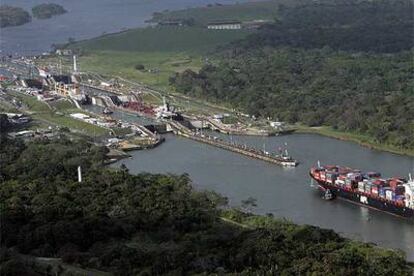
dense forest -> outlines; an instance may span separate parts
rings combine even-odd
[[[32,17],[30,13],[19,7],[15,7],[7,5],[0,5],[0,28],[6,27],[23,25],[31,21]],[[49,3],[51,4],[41,4],[33,7],[32,10],[33,17],[40,19],[46,19],[50,18],[55,15],[63,14],[67,12],[61,5],[55,4]]]
[[[52,16],[59,15],[66,13],[67,11],[60,5],[52,3],[47,3],[49,4],[41,4],[37,5],[32,8],[32,13],[35,18],[40,19],[48,19],[52,17]]]
[[[295,7],[279,7],[280,14],[275,23],[266,25],[256,33],[221,50],[218,55],[219,63],[205,65],[199,72],[187,71],[171,77],[169,82],[180,92],[218,102],[224,101],[251,114],[287,121],[293,123],[300,122],[312,126],[328,125],[340,130],[356,132],[370,136],[375,142],[393,145],[403,149],[414,149],[414,88],[413,41],[413,1],[336,1],[332,2],[317,2]]]
[[[21,8],[9,6],[7,5],[1,5],[0,8],[0,26],[1,28],[5,27],[16,26],[22,25],[31,21],[31,16],[28,12]]]
[[[349,1],[337,0],[333,1],[318,1],[292,7],[279,6],[279,14],[276,19],[276,23],[267,25],[262,31],[245,41],[247,49],[268,46],[282,46],[298,47],[308,49],[328,47],[338,50],[372,52],[386,53],[412,49],[413,45],[413,31],[414,17],[413,2],[409,0],[388,0],[366,1],[353,0]]]
[[[51,3],[49,4],[41,4],[33,7],[32,10],[33,16],[38,19],[47,19],[52,17],[53,16],[63,14],[67,12],[61,5]]]
[[[0,275],[60,275],[64,272],[76,272],[76,268],[95,269],[120,275],[179,275],[202,273],[253,275],[277,274],[286,275],[311,273],[333,275],[411,275],[412,269],[406,262],[402,253],[344,239],[332,231],[310,226],[297,226],[287,221],[250,215],[237,210],[225,208],[226,199],[212,192],[195,191],[188,176],[139,174],[131,175],[126,167],[116,170],[103,167],[103,159],[106,151],[85,141],[71,141],[67,138],[56,141],[38,141],[27,143],[2,137],[0,141],[0,174],[1,224]],[[83,178],[81,184],[77,180],[77,166],[82,166]],[[38,264],[46,260],[51,263],[46,266]]]

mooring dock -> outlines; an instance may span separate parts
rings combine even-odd
[[[196,133],[191,130],[180,123],[176,121],[170,121],[168,124],[175,134],[191,139],[198,142],[207,144],[230,151],[238,153],[246,156],[264,161],[286,167],[295,167],[300,163],[289,156],[283,155],[274,155],[263,152],[251,147],[239,145],[227,142],[217,138]]]

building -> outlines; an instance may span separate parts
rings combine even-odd
[[[208,29],[221,30],[238,30],[242,28],[242,22],[240,21],[216,21],[218,22],[214,22],[208,23],[207,27]]]
[[[46,78],[50,78],[52,76],[50,72],[47,68],[38,68],[39,74],[41,77]]]
[[[50,78],[54,86],[55,87],[53,87],[57,94],[66,97],[73,95],[79,94],[79,88],[77,84],[73,82],[72,76],[68,75],[54,75]]]
[[[10,136],[8,137],[14,138],[19,138],[17,137],[26,138],[34,137],[35,133],[34,131],[30,130],[25,130],[23,131],[18,132],[14,132],[7,134]]]
[[[270,124],[270,126],[274,128],[278,129],[282,128],[286,126],[286,123],[277,121],[272,121],[268,123]]]
[[[5,113],[8,118],[9,122],[13,123],[14,124],[24,124],[29,122],[31,118],[23,114],[9,113]]]
[[[21,79],[19,83],[20,85],[26,88],[32,88],[42,90],[43,88],[43,82],[41,80],[35,79]]]
[[[56,55],[64,56],[68,56],[72,55],[72,50],[70,49],[58,49],[55,51]]]
[[[184,26],[184,24],[183,20],[179,19],[172,19],[170,20],[165,20],[158,22],[158,25],[161,26],[180,26],[178,27]]]
[[[247,21],[242,23],[242,28],[245,29],[258,29],[263,26],[265,25],[274,22],[271,20],[255,20],[251,21]]]

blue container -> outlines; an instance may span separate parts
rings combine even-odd
[[[395,198],[395,200],[404,200],[405,198],[405,196],[403,195],[396,195]]]

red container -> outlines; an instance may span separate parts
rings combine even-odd
[[[395,178],[391,179],[389,179],[388,182],[389,185],[394,191],[398,185],[402,184],[404,183],[400,180]]]
[[[372,182],[372,183],[377,186],[383,186],[385,184],[385,180],[381,179],[377,179]]]
[[[339,175],[338,179],[343,180],[345,181],[346,179],[346,175]]]

